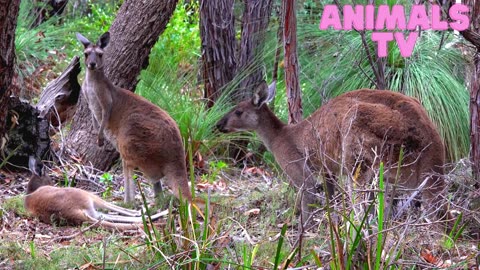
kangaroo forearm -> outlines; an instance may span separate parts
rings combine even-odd
[[[102,118],[99,130],[99,136],[103,136],[104,134],[104,130],[107,122],[109,121],[111,113],[111,106],[107,106],[107,108],[102,108]]]

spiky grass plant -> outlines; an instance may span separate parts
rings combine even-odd
[[[469,148],[469,118],[468,106],[469,94],[465,86],[465,78],[467,63],[459,49],[455,48],[455,44],[459,42],[459,38],[452,33],[445,32],[423,31],[418,39],[412,56],[408,58],[402,58],[396,44],[390,44],[388,56],[385,61],[385,76],[387,88],[419,99],[430,117],[437,126],[440,134],[445,141],[448,151],[448,157],[452,160],[456,160],[467,155]],[[298,33],[302,46],[299,52],[304,100],[304,110],[306,115],[310,114],[313,110],[329,99],[349,91],[362,88],[375,88],[373,71],[369,64],[360,33],[353,31],[346,32],[334,31],[319,31],[317,25],[300,24]],[[371,52],[375,52],[374,43],[369,39],[370,34],[366,32],[366,39]]]
[[[18,22],[15,35],[16,73],[19,81],[17,84],[20,88],[20,96],[24,97],[32,96],[28,91],[25,81],[28,77],[29,83],[42,85],[45,83],[40,76],[36,77],[32,76],[38,68],[47,64],[54,67],[55,59],[59,57],[59,50],[65,44],[64,37],[68,33],[68,29],[61,27],[56,27],[56,23],[58,22],[58,18],[52,18],[36,27],[33,27],[36,18],[32,14],[32,1],[21,1],[18,18]],[[34,80],[39,81],[35,83]]]
[[[461,51],[456,45],[461,42],[461,38],[452,32],[422,31],[411,57],[407,58],[401,57],[398,47],[395,43],[389,43],[389,54],[385,59],[384,69],[387,88],[417,98],[425,108],[429,116],[436,125],[446,145],[448,158],[452,160],[457,160],[468,155],[469,147],[469,117],[468,104],[469,96],[465,80],[469,63],[463,56]],[[330,99],[347,92],[362,88],[375,88],[374,77],[360,33],[353,31],[336,31],[330,30],[322,31],[318,30],[318,22],[312,22],[309,16],[300,14],[297,19],[298,52],[300,84],[302,91],[302,102],[304,119]],[[278,45],[276,33],[277,25],[270,24],[265,40],[263,54],[256,59],[258,65],[265,66],[269,77],[274,61],[275,50]],[[280,67],[275,102],[275,112],[282,119],[287,120],[286,94],[283,78],[284,70]],[[371,32],[365,32],[365,38],[371,54],[376,54],[375,44],[370,39]],[[352,4],[351,1],[341,1],[345,4]],[[396,1],[398,3],[409,5],[405,2]],[[321,6],[316,9],[321,13]]]
[[[181,2],[177,7],[167,28],[151,52],[148,68],[141,73],[141,79],[137,89],[137,93],[147,98],[168,112],[177,123],[188,152],[191,151],[194,155],[200,151],[202,155],[209,155],[210,151],[223,142],[229,141],[230,138],[242,138],[243,134],[222,134],[215,131],[215,125],[231,107],[227,99],[227,95],[223,95],[212,108],[207,108],[203,99],[203,88],[197,84],[198,62],[200,47],[200,39],[198,27],[198,14],[190,14]],[[234,86],[224,89],[224,93],[232,90]]]

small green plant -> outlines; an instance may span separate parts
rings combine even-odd
[[[285,224],[282,227],[281,233],[280,234],[280,238],[278,239],[278,243],[274,259],[274,265],[273,269],[278,269],[279,264],[281,260],[281,253],[282,247],[287,229],[287,223],[283,223]]]
[[[247,246],[248,245],[244,245],[242,249],[243,267],[244,270],[252,269],[253,263],[255,259],[256,253],[257,255],[259,245],[258,244],[253,247],[253,251],[252,249],[251,252]]]
[[[36,258],[36,254],[35,243],[34,241],[30,241],[30,254],[32,259],[35,260]]]
[[[384,242],[383,228],[384,224],[384,208],[385,210],[384,203],[384,165],[381,161],[379,172],[379,191],[377,195],[378,205],[378,211],[377,215],[378,229],[377,239],[376,256],[375,269],[380,269],[383,248]]]
[[[228,168],[228,164],[223,161],[210,161],[209,164],[209,174],[206,174],[202,175],[202,180],[207,181],[210,183],[212,183],[216,180],[217,180],[219,175],[224,169]]]
[[[460,236],[461,236],[467,224],[465,222],[464,224],[460,226],[460,223],[462,220],[463,213],[460,213],[460,214],[456,219],[453,227],[449,233],[447,234],[449,235],[444,235],[442,241],[442,246],[448,250],[452,249]]]
[[[102,192],[102,197],[107,198],[105,197],[109,197],[112,195],[113,187],[113,177],[110,173],[106,172],[107,173],[102,174],[100,178],[100,183],[104,184],[105,186],[105,190],[106,191]]]

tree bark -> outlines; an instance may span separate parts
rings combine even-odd
[[[235,75],[236,65],[235,53],[236,49],[236,45],[234,21],[234,0],[220,0],[216,1],[200,0],[200,32],[202,43],[201,47],[202,61],[202,70],[204,85],[204,96],[207,101],[208,107],[211,107],[221,94],[222,87],[232,80]]]
[[[273,0],[245,0],[245,6],[242,21],[242,28],[240,46],[240,52],[237,73],[246,72],[246,77],[242,80],[235,96],[237,102],[253,96],[253,90],[264,78],[264,70],[259,63],[262,59],[261,58],[266,31],[269,21],[273,4]]]
[[[245,99],[249,98],[253,95],[253,91],[260,82],[264,80],[264,68],[260,65],[263,50],[266,31],[268,26],[273,4],[273,0],[244,0],[244,11],[242,17],[242,25],[240,45],[236,74],[238,78],[242,78],[238,86],[232,94],[234,102],[239,102]],[[247,147],[249,142],[248,140],[234,140],[230,145],[229,156],[237,162],[244,160],[247,156],[248,151]]]
[[[474,56],[474,69],[472,73],[472,76],[470,88],[470,112],[471,116],[470,123],[471,128],[470,132],[471,146],[471,151],[472,171],[474,178],[478,181],[480,178],[480,44],[478,44],[477,50]]]
[[[49,124],[46,118],[39,118],[39,111],[26,101],[22,101],[17,97],[12,96],[8,98],[10,108],[7,119],[7,125],[9,128],[8,135],[9,139],[4,149],[5,157],[9,157],[8,161],[7,168],[12,169],[17,169],[20,167],[28,167],[29,156],[33,155],[35,157],[41,160],[51,160],[50,151]],[[0,162],[1,164],[3,158],[0,156]]]
[[[8,111],[10,88],[14,72],[15,50],[15,32],[20,2],[20,0],[0,0],[0,142],[3,142],[6,131],[6,120]]]
[[[284,59],[285,75],[285,80],[289,115],[288,124],[296,123],[302,120],[303,111],[302,106],[301,92],[298,75],[298,65],[296,27],[296,23],[295,0],[283,0],[282,4],[283,6],[282,10],[284,26],[284,50],[285,55]]]
[[[473,61],[474,65],[472,73],[470,88],[470,128],[471,150],[472,173],[474,178],[478,181],[480,178],[480,1],[470,0],[465,0],[464,3],[470,7],[470,17],[471,21],[470,28],[461,32],[465,39],[469,41],[475,46],[476,50]]]
[[[125,0],[117,14],[116,18],[110,28],[111,40],[105,51],[105,74],[115,85],[134,91],[138,81],[137,77],[141,70],[147,66],[150,50],[158,39],[159,35],[164,31],[169,20],[174,11],[177,0],[166,0],[162,1],[152,0],[145,1]],[[85,163],[90,164],[101,170],[107,170],[119,156],[117,152],[112,145],[108,143],[103,147],[97,147],[96,138],[97,131],[93,130],[90,112],[85,101],[81,96],[70,132],[67,138],[67,145],[70,151]],[[99,37],[93,37],[92,43]]]
[[[36,106],[40,112],[40,117],[49,119],[50,124],[55,127],[59,127],[63,124],[70,121],[76,110],[81,88],[77,78],[81,70],[79,57],[75,56],[67,67],[59,77],[49,83],[42,92],[36,105]]]

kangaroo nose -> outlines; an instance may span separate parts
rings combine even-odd
[[[89,63],[89,68],[94,69],[96,67],[96,63],[92,62],[93,63]]]
[[[217,130],[221,132],[225,132],[224,126],[225,128],[225,121],[226,123],[225,119],[221,119],[218,123],[217,121],[216,127],[216,131]]]

